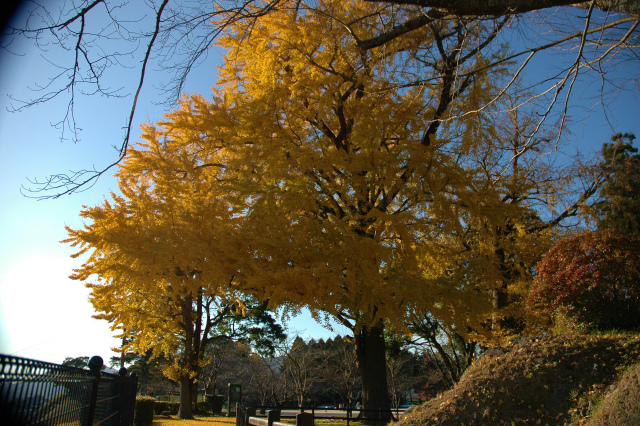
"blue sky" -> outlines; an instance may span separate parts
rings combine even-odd
[[[96,185],[83,192],[52,200],[38,201],[23,196],[20,191],[22,186],[30,187],[29,179],[42,179],[51,174],[87,168],[104,166],[117,157],[113,146],[120,144],[131,97],[119,100],[90,96],[79,98],[77,121],[83,129],[80,143],[60,142],[60,131],[51,127],[51,123],[60,119],[66,106],[64,100],[51,102],[16,113],[7,112],[12,103],[8,95],[23,99],[33,96],[28,88],[36,82],[43,82],[54,70],[28,42],[13,46],[13,50],[25,54],[17,57],[0,51],[0,352],[60,363],[66,357],[101,355],[105,360],[111,356],[110,348],[118,345],[106,322],[92,319],[93,310],[88,300],[88,291],[79,283],[67,278],[73,268],[79,266],[79,261],[69,258],[74,249],[58,242],[66,237],[65,225],[76,229],[83,225],[78,215],[83,205],[94,205],[101,202],[117,186],[112,176],[103,176]],[[614,131],[640,133],[640,98],[637,93],[624,93],[609,105],[610,123],[604,121],[601,108],[591,109],[594,86],[582,84],[575,93],[579,95],[572,109],[577,118],[572,126],[573,136],[568,137],[568,143],[586,154],[597,151]],[[153,102],[161,92],[153,85],[166,76],[155,72],[144,88],[135,118],[134,141],[140,122],[161,120],[164,109]],[[186,92],[208,93],[215,80],[214,68],[221,54],[214,51],[206,61],[198,67],[188,81]],[[313,322],[307,314],[289,323],[305,337],[327,337],[334,334]],[[137,81],[139,71],[124,69],[113,75],[113,81],[131,89]]]
[[[78,143],[60,141],[60,131],[50,124],[60,119],[66,107],[64,98],[15,113],[7,112],[8,107],[19,105],[7,96],[24,99],[34,96],[28,88],[42,83],[55,71],[28,42],[11,46],[21,57],[0,52],[0,353],[60,363],[65,357],[101,355],[105,360],[113,355],[109,349],[119,345],[106,321],[91,319],[94,312],[88,300],[88,290],[79,282],[68,279],[73,269],[81,264],[79,260],[70,258],[74,248],[58,242],[67,237],[64,227],[78,228],[83,225],[79,214],[83,205],[91,206],[99,203],[118,187],[112,175],[104,176],[92,187],[83,192],[51,200],[38,201],[21,195],[21,187],[35,188],[28,180],[41,179],[52,174],[104,166],[117,158],[113,145],[121,145],[124,124],[130,107],[131,96],[119,100],[90,95],[79,99],[77,122],[83,129]],[[153,74],[144,87],[136,114],[132,141],[137,139],[139,126],[143,121],[159,121],[166,110],[153,102],[162,93],[156,88],[162,73]],[[213,53],[191,76],[185,88],[186,92],[209,93],[215,77],[215,65],[222,55]],[[289,321],[289,327],[306,337],[329,337],[335,334],[315,323],[307,313]],[[139,70],[120,70],[112,79],[130,89],[137,83]]]

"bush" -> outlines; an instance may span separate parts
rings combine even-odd
[[[562,315],[576,322],[597,330],[619,329],[624,330],[637,328],[640,324],[640,236],[636,234],[624,234],[611,230],[586,233],[560,241],[546,254],[536,268],[536,274],[529,296],[529,308],[535,313],[552,316]]]
[[[209,395],[209,394],[204,396],[207,403],[209,406],[209,410],[214,414],[220,414],[222,410],[223,402],[224,404],[224,396],[222,395]]]
[[[165,412],[169,412],[169,414],[173,415],[177,415],[179,408],[180,404],[179,402],[157,401],[156,400],[155,406],[155,410],[157,414],[160,414]]]
[[[136,399],[134,414],[134,426],[151,426],[153,421],[154,413],[154,408],[155,400],[151,397],[141,396],[137,396]]]
[[[196,405],[196,407],[195,412],[203,414],[208,413],[212,413],[212,406],[210,403],[203,401],[198,401]]]

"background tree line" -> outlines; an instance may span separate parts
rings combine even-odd
[[[340,408],[361,406],[361,381],[357,369],[352,338],[337,335],[333,338],[305,341],[299,337],[283,339],[274,343],[274,352],[270,355],[262,355],[247,344],[229,339],[220,339],[208,346],[205,357],[205,364],[197,380],[197,393],[201,401],[205,395],[226,395],[228,383],[241,383],[243,387],[243,401],[248,404],[263,407],[304,407],[331,405]],[[419,403],[450,387],[452,382],[445,364],[438,354],[427,347],[416,346],[403,336],[387,334],[389,349],[386,362],[391,400],[394,408],[407,403]],[[180,382],[167,377],[162,371],[172,364],[165,356],[153,357],[151,351],[143,356],[132,353],[124,355],[129,374],[135,373],[138,378],[140,394],[163,398],[170,396],[177,397],[180,393]],[[68,357],[61,364],[78,368],[87,368],[88,357]],[[453,357],[459,356],[460,347],[443,343],[442,348]],[[115,356],[110,359],[111,368],[118,368],[121,364],[121,357]]]

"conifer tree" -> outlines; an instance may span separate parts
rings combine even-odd
[[[640,155],[637,148],[632,145],[636,135],[627,133],[623,134],[619,133],[611,137],[612,143],[605,143],[602,148],[603,162],[601,167],[607,178],[600,192],[600,199],[595,205],[598,215],[598,227],[602,229],[608,228],[617,230],[623,233],[640,233]]]

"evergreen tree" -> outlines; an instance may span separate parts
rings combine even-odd
[[[615,229],[624,233],[640,233],[640,155],[637,148],[632,145],[636,135],[629,133],[618,133],[611,137],[612,143],[603,144],[602,153],[604,161],[601,166],[607,178],[600,192],[600,199],[595,205],[598,215],[598,227],[602,229]]]

